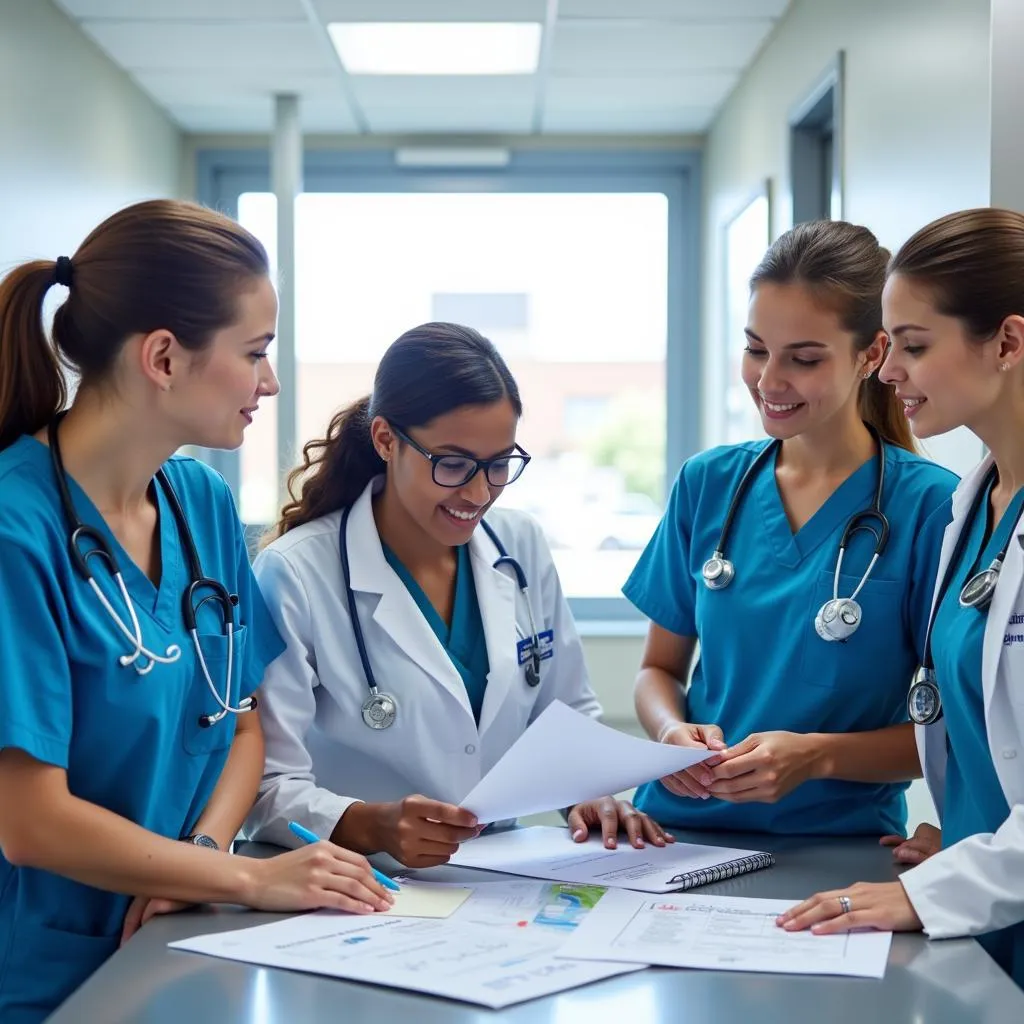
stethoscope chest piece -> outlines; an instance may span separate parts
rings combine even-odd
[[[918,670],[908,695],[908,715],[913,722],[918,725],[930,725],[937,721],[942,715],[942,707],[940,694],[933,672],[929,669],[923,667]]]
[[[964,585],[959,596],[959,603],[961,607],[983,610],[990,604],[998,583],[1001,566],[1001,559],[996,558],[988,568],[972,576]]]
[[[362,719],[367,726],[376,730],[382,730],[391,727],[395,721],[397,714],[397,701],[389,694],[373,691],[363,703],[361,709]]]
[[[706,561],[702,568],[702,575],[705,585],[712,590],[721,590],[728,586],[732,581],[735,575],[735,568],[732,562],[723,555],[720,551],[716,551],[711,558]]]
[[[822,639],[831,642],[844,642],[859,628],[862,618],[862,611],[859,603],[851,598],[833,598],[825,603],[819,610],[814,621],[815,630]]]

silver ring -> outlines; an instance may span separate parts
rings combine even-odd
[[[841,911],[844,915],[850,913],[852,909],[852,903],[850,897],[843,895],[836,897],[841,907]]]

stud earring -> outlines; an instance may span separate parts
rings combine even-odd
[[[1008,362],[1004,362],[999,365],[999,370],[1002,372],[1006,372],[1010,369],[1010,365]]]
[[[869,379],[872,375],[870,371],[862,375],[863,379]]]

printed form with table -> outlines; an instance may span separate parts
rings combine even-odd
[[[499,1008],[654,965],[715,970],[883,977],[893,936],[886,931],[827,936],[787,932],[775,925],[777,916],[808,894],[782,900],[704,895],[689,890],[732,876],[772,866],[771,853],[678,843],[660,847],[606,849],[599,838],[575,844],[565,828],[536,826],[487,833],[462,845],[450,864],[519,876],[514,880],[460,884],[431,882],[429,869],[395,877],[402,887],[390,912],[361,916],[320,910],[267,924],[172,942],[171,948],[264,966],[279,967],[403,989]],[[483,822],[496,822],[571,806],[684,770],[709,756],[706,750],[665,745],[619,733],[557,702],[548,707],[461,803]]]

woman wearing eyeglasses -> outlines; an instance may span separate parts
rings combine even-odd
[[[555,698],[592,717],[601,710],[588,682],[581,646],[541,528],[523,512],[491,509],[503,489],[518,478],[531,458],[515,441],[522,408],[516,382],[492,343],[470,328],[436,322],[412,329],[391,345],[377,369],[372,396],[335,415],[324,438],[305,445],[303,463],[289,481],[294,500],[283,509],[274,540],[255,561],[256,575],[287,648],[265,676],[260,711],[266,735],[266,768],[260,795],[247,824],[250,837],[287,846],[297,845],[288,825],[292,820],[350,850],[388,853],[411,868],[443,864],[481,825],[458,803]],[[606,845],[614,847],[620,826],[634,845],[671,841],[658,825],[610,796],[569,810],[569,833],[580,842],[599,825]]]

